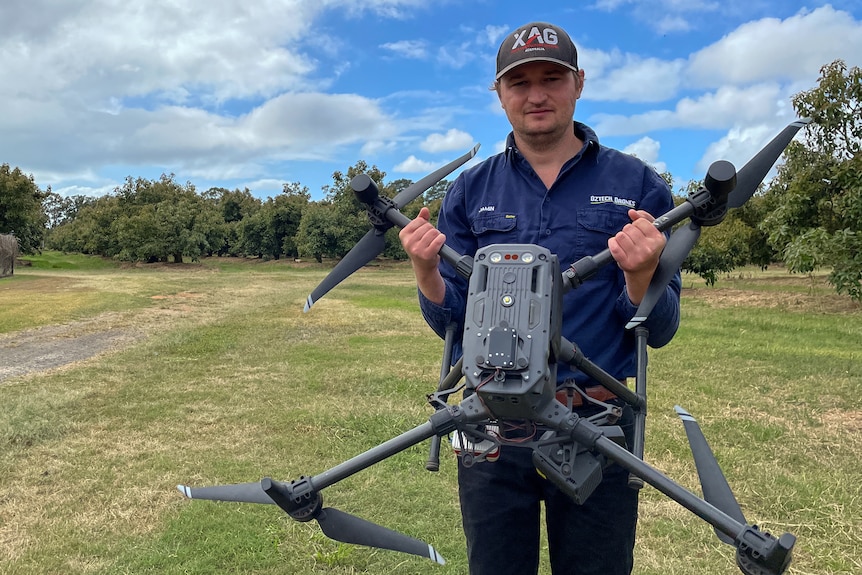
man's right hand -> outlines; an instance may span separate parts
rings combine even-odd
[[[399,231],[399,238],[406,252],[410,258],[419,289],[432,302],[442,305],[445,295],[445,285],[438,269],[439,259],[439,252],[445,242],[445,236],[430,223],[430,210],[426,207],[422,207],[417,217]]]

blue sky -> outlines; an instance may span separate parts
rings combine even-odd
[[[278,194],[284,183],[299,182],[318,200],[335,170],[344,171],[361,159],[382,169],[389,179],[417,179],[480,143],[479,160],[499,151],[510,128],[493,92],[489,91],[497,48],[506,33],[529,21],[549,21],[566,29],[577,44],[587,83],[574,117],[595,128],[602,143],[633,153],[674,176],[677,186],[702,177],[711,161],[726,159],[740,167],[793,117],[791,95],[815,87],[820,67],[840,57],[850,66],[862,66],[862,0],[837,0],[830,3],[783,0],[597,0],[566,3],[400,0],[290,0],[230,1],[4,0],[0,9],[0,160],[34,176],[36,184],[64,195],[109,193],[128,176],[154,179],[167,172],[203,191],[211,187],[247,188],[261,198]]]

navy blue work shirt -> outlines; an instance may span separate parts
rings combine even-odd
[[[472,257],[479,248],[492,244],[511,243],[534,244],[546,247],[558,256],[562,270],[584,256],[596,254],[607,248],[607,241],[631,221],[627,213],[630,208],[644,210],[657,217],[674,208],[672,196],[666,183],[653,169],[635,157],[601,145],[592,128],[574,121],[575,134],[585,143],[582,150],[564,165],[549,190],[516,147],[513,134],[509,133],[506,150],[465,171],[453,182],[444,198],[437,226],[445,235],[447,245],[457,252]],[[636,374],[635,335],[623,328],[638,309],[628,299],[622,270],[612,262],[563,298],[562,335],[579,347],[587,357],[619,380]],[[446,295],[442,305],[433,304],[419,292],[420,308],[428,324],[442,337],[448,324],[455,320],[462,334],[468,281],[457,274],[451,265],[441,260],[440,269],[446,285]],[[649,330],[649,346],[658,348],[670,341],[678,328],[681,280],[678,272],[644,324]],[[558,368],[558,381],[574,378],[580,383],[590,385],[587,376],[562,364]],[[455,351],[456,360],[461,354],[460,344]]]

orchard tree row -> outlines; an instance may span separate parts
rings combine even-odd
[[[137,262],[181,262],[209,256],[236,256],[272,259],[310,257],[320,261],[344,256],[369,228],[364,209],[351,192],[349,182],[356,174],[367,173],[375,181],[383,194],[392,197],[411,183],[408,179],[384,183],[385,173],[360,161],[345,172],[334,172],[332,184],[324,188],[325,199],[311,202],[309,190],[298,183],[285,184],[280,194],[262,201],[247,190],[212,188],[199,194],[191,183],[179,184],[171,174],[155,180],[127,178],[123,186],[116,188],[113,193],[97,198],[78,197],[64,198],[49,193],[45,201],[48,226],[44,247],[67,252],[77,252]],[[447,183],[443,181],[427,192],[422,201],[405,208],[412,217],[424,203],[437,211]],[[386,256],[398,259],[406,257],[394,233],[387,235]]]

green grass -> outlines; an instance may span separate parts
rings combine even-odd
[[[116,261],[101,257],[78,254],[66,254],[54,251],[46,251],[40,254],[22,256],[18,259],[29,263],[24,269],[31,268],[35,270],[70,270],[87,271],[113,269],[120,267],[120,264]],[[19,273],[23,270],[18,267]]]
[[[325,538],[316,525],[295,523],[275,507],[185,500],[174,490],[177,483],[201,485],[314,475],[425,421],[431,411],[423,397],[436,387],[442,345],[421,319],[408,265],[364,269],[303,313],[305,297],[325,275],[325,268],[284,262],[205,261],[195,265],[16,270],[15,282],[0,281],[0,299],[16,305],[0,307],[0,326],[36,326],[119,314],[130,328],[144,323],[150,337],[121,351],[61,370],[0,381],[0,573],[141,574],[153,573],[466,574],[453,454],[444,451],[439,474],[423,470],[428,446],[421,444],[324,490],[326,504],[431,542],[449,562],[446,566],[395,553],[340,544]],[[848,575],[861,572],[862,496],[859,467],[862,445],[862,312],[850,305],[838,312],[829,293],[817,295],[825,305],[750,305],[755,291],[796,299],[800,285],[769,274],[721,280],[715,290],[685,290],[682,328],[669,346],[651,352],[646,459],[695,493],[700,493],[685,434],[672,406],[680,403],[699,420],[749,520],[773,532],[790,531],[799,537],[792,574]],[[643,490],[635,574],[738,573],[729,548],[718,542],[707,525],[650,487]],[[52,312],[26,307],[27,297],[50,297]]]

